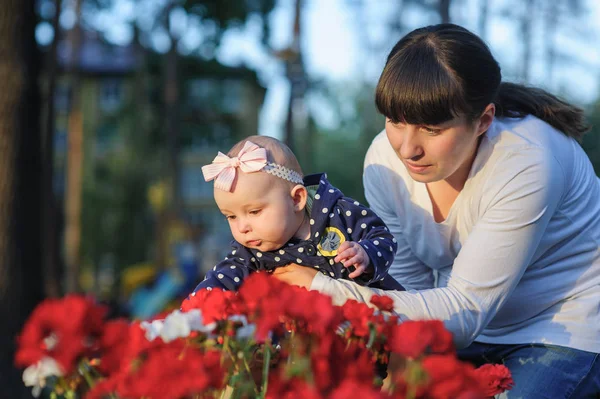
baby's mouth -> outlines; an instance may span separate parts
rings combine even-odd
[[[252,247],[256,247],[260,246],[261,242],[261,240],[249,240],[251,241],[247,241],[246,246]]]

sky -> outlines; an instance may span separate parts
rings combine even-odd
[[[398,38],[386,38],[385,17],[393,11],[393,0],[364,0],[368,7],[357,8],[348,5],[357,1],[339,0],[306,0],[302,16],[302,47],[305,57],[305,66],[310,76],[324,78],[335,84],[365,81],[375,84],[384,64],[385,57]],[[594,101],[598,96],[600,85],[600,20],[600,1],[587,0],[585,16],[561,27],[555,39],[568,61],[556,67],[551,80],[548,75],[544,50],[544,28],[541,23],[534,23],[533,61],[530,74],[530,83],[561,94],[571,101],[584,105]],[[236,65],[242,63],[262,70],[262,76],[268,90],[261,116],[260,133],[279,137],[283,128],[289,87],[283,76],[282,66],[273,61],[248,38],[258,31],[251,21],[244,29],[230,32],[225,38],[218,59],[225,64]],[[509,15],[505,17],[507,1],[490,1],[490,19],[486,40],[502,67],[504,76],[513,81],[521,61],[521,43],[518,28]],[[273,31],[272,48],[282,48],[290,43],[294,0],[280,0],[271,16]],[[478,33],[478,0],[455,0],[459,7],[451,10],[451,16],[454,22]],[[404,11],[404,19],[411,22],[411,28],[438,22],[437,15],[410,8]],[[333,123],[326,107],[311,107],[317,121],[323,124]],[[364,46],[365,40],[382,43],[380,50],[365,53]]]
[[[306,69],[310,77],[324,80],[338,86],[358,85],[363,81],[374,85],[384,65],[385,57],[399,37],[390,37],[385,25],[397,16],[394,12],[398,0],[305,0],[302,11],[301,44]],[[587,8],[582,18],[560,26],[556,41],[568,60],[557,67],[552,77],[548,76],[544,48],[544,26],[534,22],[533,64],[531,70],[530,83],[560,94],[572,101],[584,105],[597,99],[600,86],[600,28],[600,2],[596,0],[583,0]],[[268,90],[260,117],[259,133],[279,137],[283,129],[289,91],[282,63],[274,58],[259,42],[263,30],[259,18],[252,18],[243,26],[226,32],[216,58],[224,64],[234,66],[245,65],[258,71],[261,82]],[[505,77],[513,78],[520,65],[522,42],[514,17],[506,14],[523,3],[512,0],[490,0],[490,19],[486,39],[492,51],[500,63]],[[142,27],[152,23],[152,9],[139,16],[132,0],[115,0],[113,9],[93,15],[96,27],[106,32],[106,37],[116,44],[126,44],[134,38],[130,23],[135,18]],[[278,51],[291,43],[294,0],[278,0],[269,20],[272,28],[270,47]],[[179,27],[180,51],[185,54],[194,51],[202,41],[199,27],[201,22],[176,12],[172,17],[173,25]],[[453,21],[477,33],[479,0],[454,0],[456,7],[451,8],[451,17]],[[402,15],[404,21],[410,21],[410,29],[437,22],[437,14],[406,6]],[[310,112],[319,124],[330,127],[336,124],[335,116],[325,103],[309,100]],[[166,32],[157,31],[153,36],[150,45],[160,52],[166,52],[171,44]],[[74,24],[75,16],[67,7],[61,16],[61,25],[67,29]],[[51,27],[46,24],[38,27],[38,40],[44,42],[52,39]],[[166,0],[143,0],[146,8],[160,9]],[[367,44],[376,45],[367,51]]]

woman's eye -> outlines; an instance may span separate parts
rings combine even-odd
[[[423,130],[430,135],[438,135],[441,131],[441,129],[437,128],[430,127],[424,126],[423,125],[422,130]]]

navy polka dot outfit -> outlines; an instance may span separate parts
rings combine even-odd
[[[204,280],[194,290],[218,288],[235,291],[249,274],[255,271],[272,271],[278,267],[294,263],[317,269],[326,275],[336,279],[350,279],[362,285],[391,290],[403,290],[402,286],[387,273],[393,260],[397,247],[396,241],[383,222],[373,211],[348,197],[344,197],[341,191],[330,184],[326,178],[326,174],[316,174],[304,177],[304,183],[311,195],[312,203],[310,210],[310,237],[306,240],[293,238],[279,250],[262,252],[258,250],[245,247],[236,241],[232,241],[232,249],[223,260],[216,265],[207,274]],[[353,280],[348,277],[350,272],[341,262],[335,263],[334,259],[337,254],[337,248],[345,241],[354,241],[362,245],[370,259],[370,264],[365,273]]]

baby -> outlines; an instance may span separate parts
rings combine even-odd
[[[384,289],[404,290],[388,273],[398,245],[381,219],[372,210],[345,196],[328,182],[325,174],[310,175],[303,178],[302,170],[293,152],[279,140],[265,136],[252,136],[237,143],[226,155],[219,153],[212,163],[202,168],[206,181],[215,180],[214,198],[220,210],[226,218],[234,238],[231,252],[209,272],[195,290],[218,288],[236,291],[249,274],[256,271],[272,271],[278,267],[294,263],[314,268],[331,277],[351,279],[361,284]]]

